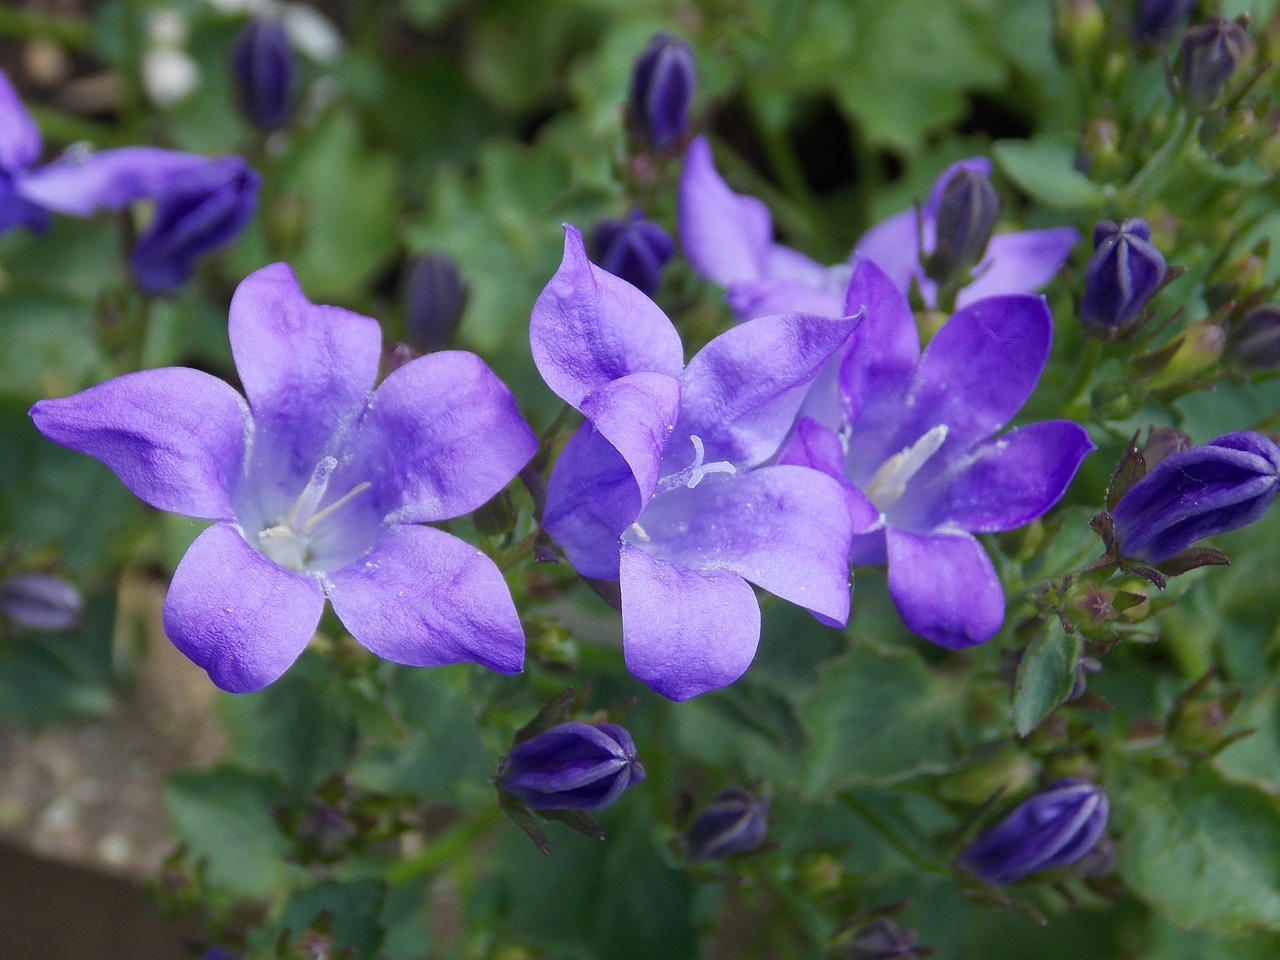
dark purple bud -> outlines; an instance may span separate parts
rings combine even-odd
[[[60,631],[69,629],[78,623],[84,603],[76,588],[62,579],[49,575],[32,573],[13,576],[0,580],[0,613],[17,626],[40,631]]]
[[[632,121],[638,133],[648,146],[657,150],[667,149],[687,134],[689,109],[696,81],[696,74],[693,50],[685,40],[661,32],[654,36],[633,66],[630,103]]]
[[[614,803],[624,790],[645,778],[644,768],[636,759],[635,745],[627,731],[616,724],[605,723],[597,725],[578,722],[560,724],[514,746],[505,759],[498,778],[498,787],[533,809],[543,810],[566,809],[596,810]]]
[[[1178,24],[1187,17],[1195,0],[1138,0],[1134,14],[1134,33],[1138,38],[1154,40],[1162,38]]]
[[[986,176],[981,171],[963,168],[955,173],[946,184],[935,216],[936,236],[934,249],[925,260],[926,276],[941,284],[963,282],[983,257],[999,214],[999,198]]]
[[[455,262],[446,255],[432,252],[419,257],[411,269],[404,291],[405,335],[407,340],[424,353],[442,349],[450,343],[457,329],[466,306],[468,291],[461,279]]]
[[[241,230],[252,216],[256,204],[259,176],[241,157],[227,156],[212,161],[195,171],[186,172],[154,197],[154,212],[131,252],[130,263],[141,287],[148,292],[162,292],[178,288],[191,276],[197,256],[229,241]]]
[[[753,850],[763,842],[767,829],[768,801],[742,788],[730,788],[723,791],[716,800],[697,814],[684,838],[689,860],[694,861],[716,860]]]
[[[1081,320],[1087,327],[1106,332],[1117,330],[1138,314],[1164,278],[1166,270],[1165,258],[1150,241],[1150,227],[1144,219],[1126,219],[1120,224],[1107,220],[1098,221],[1094,230],[1094,252],[1084,270],[1084,294],[1081,306]]]
[[[929,950],[920,948],[915,930],[899,928],[893,920],[881,916],[859,929],[848,944],[836,954],[842,960],[911,960],[928,954]]]
[[[1252,309],[1229,331],[1227,351],[1230,358],[1244,366],[1259,369],[1272,369],[1280,367],[1280,304],[1263,304]]]
[[[265,132],[271,132],[285,125],[289,118],[294,67],[294,56],[282,24],[274,18],[255,18],[246,23],[235,41],[232,51],[232,70],[239,108],[244,116],[252,125]]]
[[[675,245],[671,236],[661,227],[645,218],[639,210],[634,210],[627,220],[606,220],[597,225],[591,235],[592,257],[597,266],[630,283],[648,296],[653,296],[660,284],[662,269],[674,253]]]
[[[1141,479],[1120,499],[1113,512],[1116,539],[1123,556],[1157,564],[1173,556],[1197,540],[1244,526],[1260,518],[1280,490],[1280,448],[1266,436],[1248,430],[1221,436],[1208,443],[1167,457]]]
[[[981,835],[960,854],[957,860],[960,866],[991,884],[1011,883],[1040,870],[1069,865],[1079,860],[1094,847],[1103,833],[1109,813],[1108,800],[1100,787],[1076,778],[1065,778],[1054,783],[1022,802],[1001,822]]]
[[[1239,23],[1215,16],[1204,23],[1189,28],[1183,36],[1181,51],[1179,78],[1182,97],[1190,106],[1207,107],[1217,99],[1247,53],[1250,41],[1245,28]]]

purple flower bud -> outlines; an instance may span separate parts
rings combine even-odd
[[[1259,518],[1280,491],[1280,446],[1257,432],[1243,431],[1221,436],[1204,445],[1169,455],[1127,492],[1113,510],[1116,538],[1123,555],[1155,564],[1164,561],[1197,540],[1244,526]]]
[[[405,334],[407,340],[421,351],[430,352],[442,349],[450,342],[457,329],[466,305],[468,292],[452,259],[441,253],[427,253],[417,260],[410,272],[404,294]]]
[[[672,238],[662,227],[645,219],[641,211],[634,209],[627,220],[605,220],[596,226],[591,236],[592,258],[597,265],[615,276],[627,281],[648,296],[653,296],[660,284],[662,268],[674,253],[675,246]]]
[[[1245,366],[1258,369],[1272,369],[1280,367],[1280,304],[1264,304],[1251,309],[1234,328],[1229,331],[1227,352],[1231,359]]]
[[[632,120],[641,138],[653,149],[662,150],[671,146],[687,133],[688,113],[696,81],[696,74],[693,50],[685,40],[661,32],[654,36],[634,64],[631,87],[630,106]]]
[[[935,246],[924,263],[926,275],[940,284],[963,283],[982,258],[992,234],[999,212],[999,198],[985,174],[980,170],[962,167],[947,182],[937,209]]]
[[[177,179],[156,197],[153,216],[133,248],[130,264],[142,288],[150,292],[162,292],[180,287],[192,274],[197,256],[232,239],[248,221],[255,208],[259,177],[240,157],[227,156],[209,162]]]
[[[1094,252],[1085,268],[1084,277],[1085,290],[1081,308],[1081,320],[1087,326],[1100,331],[1114,331],[1136,316],[1163,280],[1166,270],[1165,258],[1150,241],[1150,227],[1144,219],[1132,218],[1118,224],[1108,220],[1097,221],[1094,231]]]
[[[613,803],[624,790],[645,778],[644,768],[636,759],[635,745],[629,733],[618,725],[607,723],[596,725],[579,722],[569,722],[558,725],[514,746],[504,762],[498,778],[498,787],[533,809],[601,809]]]
[[[912,960],[931,952],[919,947],[915,930],[902,930],[892,919],[880,917],[859,929],[847,946],[838,952],[839,960]]]
[[[63,631],[75,626],[82,612],[83,603],[80,594],[72,585],[57,577],[36,573],[13,576],[0,580],[0,612],[15,625],[38,631]]]
[[[1183,98],[1190,106],[1207,107],[1216,100],[1248,51],[1249,37],[1243,25],[1215,15],[1206,22],[1187,29],[1182,41],[1179,78]]]
[[[252,125],[265,132],[271,132],[285,125],[289,117],[291,88],[294,70],[293,53],[282,23],[274,18],[255,18],[246,23],[235,41],[232,51],[232,70],[239,108],[244,116]]]
[[[714,802],[698,813],[685,836],[688,858],[692,861],[716,860],[753,850],[761,844],[767,831],[768,801],[742,788],[730,788],[721,792]]]
[[[1160,39],[1187,16],[1195,0],[1138,0],[1134,14],[1134,34],[1141,39]]]
[[[1020,804],[1001,822],[981,835],[958,856],[960,866],[991,884],[1011,883],[1040,870],[1072,864],[1088,853],[1103,834],[1109,811],[1107,798],[1100,787],[1077,778],[1065,778],[1036,793]]]

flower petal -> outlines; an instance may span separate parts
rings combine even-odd
[[[316,630],[323,609],[324,593],[316,578],[282,568],[251,547],[231,523],[216,523],[197,538],[176,569],[163,609],[164,630],[181,652],[208,672],[214,684],[229,692],[242,693],[259,689],[278,679],[304,650]]]
[[[38,127],[18,96],[4,71],[0,70],[0,172],[14,174],[34,165],[39,159],[41,151],[41,137]]]
[[[679,488],[658,496],[638,521],[643,531],[625,536],[652,556],[700,571],[731,572],[781,597],[841,623],[848,617],[850,593],[848,557],[853,525],[842,486],[827,475],[807,467],[778,464],[737,475],[710,474],[693,489]]]
[[[960,308],[983,298],[1002,294],[1033,293],[1049,282],[1065,262],[1072,248],[1080,239],[1079,231],[1071,226],[1046,229],[997,234],[990,239],[983,261],[975,270],[976,279],[958,293],[956,302]]]
[[[59,159],[24,176],[18,184],[19,192],[27,199],[47,209],[70,215],[86,217],[101,209],[118,209],[138,199],[156,197],[182,182],[184,178],[197,174],[213,161],[199,155],[148,147],[126,147],[86,154],[72,150]]]
[[[910,382],[920,358],[920,346],[917,325],[906,299],[889,276],[877,263],[865,258],[858,258],[846,295],[845,311],[848,315],[864,310],[864,318],[847,350],[839,373],[843,400],[852,420],[863,407],[874,408],[881,400],[896,399]]]
[[[1044,514],[1065,492],[1085,455],[1095,448],[1084,429],[1071,421],[1060,420],[1031,424],[974,447],[917,495],[913,484],[900,506],[910,510],[909,498],[917,497],[930,501],[928,508],[937,512],[937,520],[972,533],[991,533],[1015,529]]]
[[[687,257],[700,274],[725,287],[735,282],[765,278],[765,260],[772,246],[772,221],[766,206],[759,199],[734,193],[716,171],[708,142],[704,137],[697,137],[687,148],[678,194],[678,221],[680,238]]]
[[[530,338],[534,360],[544,380],[558,396],[578,409],[584,397],[603,384],[635,372],[653,372],[678,378],[683,367],[683,348],[677,331],[663,312],[637,288],[590,263],[578,228],[566,224],[563,262],[535,301],[530,321]]]
[[[377,547],[358,562],[328,575],[327,591],[335,611],[355,639],[379,657],[410,666],[430,666],[472,661],[504,674],[521,672],[525,637],[507,585],[496,565],[482,551],[430,526],[389,525]]]
[[[856,243],[852,256],[855,261],[871,261],[880,269],[899,292],[906,296],[913,276],[920,267],[919,249],[920,241],[916,211],[909,208],[871,227]]]
[[[791,429],[811,383],[858,325],[861,317],[833,318],[807,314],[787,314],[748,320],[715,338],[693,357],[684,373],[680,420],[670,443],[677,449],[688,446],[691,435],[701,437],[709,460],[727,460],[740,467],[757,465],[774,455]]]
[[[794,432],[778,458],[778,465],[796,465],[816,469],[837,481],[841,486],[850,515],[851,529],[855,537],[868,532],[881,522],[881,513],[865,494],[850,483],[845,475],[845,451],[837,434],[828,427],[808,417],[801,417]]]
[[[642,512],[642,498],[632,469],[613,445],[588,422],[572,436],[558,457],[547,485],[546,505],[542,521],[543,529],[561,546],[574,569],[584,577],[608,580],[618,579],[620,536]]]
[[[164,368],[126,374],[68,397],[37,402],[29,412],[37,428],[51,440],[94,457],[105,463],[138,498],[162,510],[209,519],[228,519],[232,517],[231,493],[240,472],[245,450],[248,410],[243,398],[225,382],[199,371],[183,368]]]
[[[623,545],[621,557],[621,586],[625,660],[631,673],[663,695],[677,702],[726,685],[741,677],[753,659],[760,637],[760,611],[752,588],[741,578],[730,573],[694,571],[659,559],[632,545]]]
[[[829,317],[843,316],[844,293],[828,286],[816,287],[794,279],[763,279],[735,282],[729,286],[725,299],[739,321],[782,313],[796,312],[816,314]]]
[[[375,391],[355,439],[348,477],[334,482],[336,490],[365,481],[371,481],[380,512],[397,522],[421,522],[452,518],[476,509],[506,486],[537,449],[537,438],[520,414],[510,391],[478,356],[464,351],[445,351],[420,357],[393,372]]]
[[[1003,589],[986,552],[973,537],[963,533],[919,535],[891,527],[886,531],[889,591],[907,628],[935,643],[954,650],[984,642],[994,635],[1003,622],[1005,605]]]
[[[641,511],[647,506],[658,482],[663,454],[679,414],[680,382],[663,374],[636,373],[602,385],[584,398],[581,409],[595,427],[617,450],[630,466],[641,495]]]

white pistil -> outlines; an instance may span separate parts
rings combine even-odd
[[[326,494],[330,479],[338,464],[334,457],[326,456],[317,464],[309,481],[287,515],[279,517],[275,525],[264,529],[258,535],[259,548],[275,562],[290,569],[303,571],[311,560],[311,538],[318,525],[361,492],[370,488],[369,481],[359,484],[342,497],[322,510],[316,510]]]
[[[708,474],[717,473],[736,474],[736,469],[733,464],[727,461],[716,461],[704,464],[705,448],[703,442],[699,436],[691,434],[690,438],[695,450],[694,462],[688,467],[660,481],[656,493],[664,493],[683,485],[690,489],[696,488]]]
[[[941,447],[947,438],[948,426],[939,425],[930,429],[913,444],[892,456],[877,470],[866,490],[867,497],[882,511],[898,502],[910,480]]]

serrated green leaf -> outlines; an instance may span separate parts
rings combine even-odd
[[[1032,198],[1057,209],[1088,211],[1100,209],[1106,202],[1106,190],[1074,168],[1074,147],[1065,141],[1042,137],[1029,140],[1001,140],[994,145],[994,155],[1001,171]]]
[[[1031,642],[1022,655],[1015,680],[1012,710],[1015,728],[1019,736],[1025,736],[1066,699],[1075,682],[1077,664],[1081,654],[1081,640],[1077,634],[1068,634],[1055,622],[1051,621]]]
[[[296,942],[302,931],[315,922],[322,911],[328,911],[333,916],[329,934],[332,946],[329,956],[344,956],[342,949],[351,949],[350,960],[369,960],[374,957],[385,935],[379,918],[388,892],[385,883],[374,880],[362,880],[351,882],[323,882],[295,893],[286,905],[277,928],[290,930],[289,942]]]

